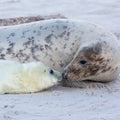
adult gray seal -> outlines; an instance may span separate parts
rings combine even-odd
[[[83,34],[80,41],[79,48],[76,53],[72,61],[68,64],[64,70],[63,75],[63,84],[64,86],[75,87],[80,87],[93,86],[103,86],[105,85],[99,83],[108,82],[115,80],[119,75],[120,71],[120,51],[119,53],[120,47],[120,43],[114,35],[101,27],[97,25],[91,25],[86,23],[86,24],[82,30]]]
[[[63,76],[65,85],[67,86],[68,81],[84,80],[90,78],[94,78],[90,76],[96,76],[94,80],[105,81],[110,81],[114,79],[118,73],[116,72],[118,69],[119,55],[117,51],[119,50],[119,42],[113,34],[94,24],[82,21],[78,21],[66,19],[67,20],[57,19],[53,20],[48,20],[29,23],[19,25],[0,27],[0,58],[3,59],[14,60],[22,62],[40,61],[59,71],[63,71],[64,69]],[[67,69],[64,70],[65,66]]]

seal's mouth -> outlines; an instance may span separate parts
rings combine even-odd
[[[63,77],[61,72],[59,72],[55,71],[54,75],[57,79],[57,84],[60,85],[62,84]]]
[[[68,76],[67,70],[64,70],[62,73],[62,81],[61,79],[60,84],[62,84],[62,86],[67,87],[75,87],[84,88],[81,86],[85,86],[82,84],[86,84],[87,82],[87,84],[91,82],[96,82],[92,79],[83,79],[79,80],[81,79],[75,80],[70,80]]]
[[[66,71],[65,69],[62,73],[62,78],[63,80],[67,79],[67,76]]]

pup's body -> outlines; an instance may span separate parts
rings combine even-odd
[[[1,94],[6,93],[25,93],[38,92],[53,86],[57,84],[60,79],[60,73],[56,71],[53,70],[40,62],[34,62],[23,64],[22,64],[18,62],[11,61],[5,60],[0,60],[0,92]]]

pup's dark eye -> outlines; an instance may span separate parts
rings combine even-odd
[[[84,65],[88,62],[85,60],[80,60],[79,63],[83,65]]]
[[[52,69],[48,72],[51,74],[54,74],[54,71]]]

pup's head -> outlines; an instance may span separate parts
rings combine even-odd
[[[28,78],[30,82],[30,78],[32,82],[32,85],[38,83],[38,87],[40,87],[42,91],[42,89],[45,89],[51,87],[59,83],[60,83],[60,82],[62,78],[61,73],[56,71],[57,70],[54,70],[46,65],[40,62],[34,62],[30,63],[24,64],[24,67],[26,72],[24,72],[24,79],[26,75],[27,78],[28,76],[27,80]]]

